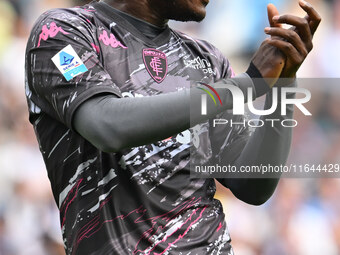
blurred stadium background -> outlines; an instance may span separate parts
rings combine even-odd
[[[28,122],[24,86],[24,52],[29,31],[37,17],[46,10],[51,8],[81,5],[90,1],[52,0],[0,0],[0,255],[64,255],[57,208],[54,202],[45,170],[32,127]],[[340,179],[283,179],[273,197],[262,207],[254,207],[238,201],[226,190],[219,189],[216,195],[223,203],[234,249],[237,255],[331,255],[340,254]],[[266,9],[267,0],[211,0],[205,21],[199,24],[173,22],[171,26],[186,32],[195,37],[206,39],[216,45],[230,60],[236,72],[241,72],[245,70],[254,52],[265,37],[262,29],[267,26]],[[308,108],[312,111],[314,118],[305,118],[297,114],[300,125],[295,129],[290,161],[300,160],[304,163],[340,163],[340,87],[321,84],[308,89],[312,90],[312,99]],[[310,0],[324,17],[321,26],[315,37],[315,50],[308,58],[299,72],[299,77],[323,77],[336,78],[340,76],[340,0]],[[302,14],[298,7],[297,0],[272,0],[282,13],[289,12]]]

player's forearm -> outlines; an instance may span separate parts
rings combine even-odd
[[[249,166],[256,165],[278,165],[285,164],[289,153],[292,135],[292,127],[286,127],[281,124],[284,119],[293,119],[293,105],[286,105],[286,116],[281,115],[281,91],[279,87],[278,96],[278,106],[274,113],[259,118],[263,121],[264,125],[261,127],[256,128],[255,132],[251,135],[239,158],[236,160],[235,164],[240,165],[240,164]],[[266,95],[265,109],[269,109],[272,105],[272,91]],[[286,96],[290,99],[295,96],[292,92]],[[269,121],[274,120],[276,121]]]
[[[223,102],[223,106],[219,105],[215,106],[212,100],[207,100],[208,115],[201,116],[201,96],[204,92],[196,88],[192,88],[181,91],[153,96],[137,98],[116,98],[110,95],[104,97],[102,96],[90,99],[81,105],[75,114],[73,122],[75,130],[94,145],[104,151],[113,152],[128,148],[139,146],[165,139],[189,128],[189,127],[213,117],[217,114],[233,107],[233,97],[230,91],[226,89],[216,88]],[[231,84],[239,87],[246,96],[248,88],[252,88],[254,93],[253,83],[249,76],[244,74],[232,79],[226,79],[211,85],[212,87],[222,83]]]
[[[267,166],[265,165],[277,166],[284,165],[287,159],[290,149],[292,134],[292,128],[288,127],[283,127],[280,122],[284,119],[292,119],[293,115],[293,105],[289,105],[287,108],[287,116],[281,116],[281,106],[272,114],[268,116],[262,116],[261,119],[280,119],[280,121],[275,121],[274,127],[272,127],[272,122],[268,122],[264,121],[265,125],[257,129],[251,136],[241,154],[237,159],[234,164],[238,169],[242,166]],[[219,179],[219,181],[230,189],[239,199],[248,203],[258,205],[263,203],[269,199],[275,190],[280,178],[280,174],[273,176],[260,175],[261,178],[242,178],[236,179],[232,178],[226,179]],[[271,92],[267,94],[265,108],[269,108],[272,104],[272,97]],[[291,98],[295,96],[291,94],[287,96]],[[221,160],[223,165],[223,156]]]

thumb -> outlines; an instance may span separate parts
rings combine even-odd
[[[282,25],[280,24],[275,24],[272,19],[274,18],[272,17],[279,15],[279,12],[275,6],[275,5],[270,3],[269,5],[268,3],[267,9],[268,15],[268,19],[271,27],[282,27]]]

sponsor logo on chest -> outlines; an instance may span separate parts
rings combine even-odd
[[[197,70],[202,70],[204,74],[212,74],[216,75],[216,73],[212,68],[212,66],[210,62],[209,61],[198,56],[197,58],[193,59],[186,59],[185,58],[184,63],[187,68],[191,68]]]

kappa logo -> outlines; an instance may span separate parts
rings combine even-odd
[[[148,48],[150,49],[143,49],[143,60],[146,68],[151,77],[158,83],[161,83],[165,78],[167,74],[168,69],[167,62],[166,54],[158,50]]]
[[[63,51],[63,52],[60,53],[60,63],[62,66],[66,65],[70,65],[74,59],[74,57],[72,55],[68,54],[67,53]]]
[[[39,39],[37,47],[40,47],[41,41],[41,40],[45,41],[49,38],[53,38],[60,32],[65,35],[68,35],[69,33],[64,31],[61,26],[59,27],[57,26],[55,22],[51,22],[50,27],[49,29],[47,26],[48,25],[43,25],[41,34],[39,35]]]
[[[101,41],[107,46],[111,46],[113,48],[120,48],[127,49],[126,45],[125,47],[120,41],[119,42],[116,38],[111,32],[109,37],[108,32],[104,30],[100,35],[99,37],[99,41]]]

